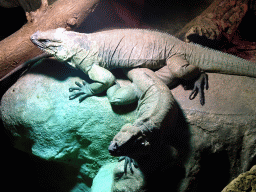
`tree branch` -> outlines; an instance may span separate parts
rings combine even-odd
[[[59,0],[48,6],[48,0],[41,0],[41,7],[33,12],[26,13],[28,21],[21,29],[5,39],[0,42],[0,78],[2,77],[25,61],[30,59],[41,53],[39,49],[30,42],[30,36],[35,32],[39,30],[43,31],[60,27],[64,27],[68,30],[72,30],[80,25],[87,16],[93,11],[100,0]]]

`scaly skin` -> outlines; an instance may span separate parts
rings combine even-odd
[[[245,76],[256,77],[256,64],[229,54],[224,53],[200,46],[200,45],[186,43],[168,34],[157,31],[141,29],[120,29],[86,34],[68,31],[62,28],[51,30],[44,32],[37,32],[31,36],[32,42],[49,54],[53,55],[59,60],[66,61],[71,65],[80,69],[86,73],[94,82],[90,84],[86,83],[81,84],[77,82],[78,87],[71,88],[70,91],[78,91],[70,96],[70,100],[80,96],[80,101],[90,96],[100,93],[113,85],[115,81],[115,77],[109,70],[115,68],[146,68],[158,70],[154,74],[166,84],[173,84],[177,79],[181,79],[189,81],[193,80],[199,76],[201,70],[209,72],[214,72]],[[135,86],[129,88],[131,94],[127,94],[127,89],[121,89],[115,85],[109,93],[109,100],[114,104],[118,104],[129,103],[129,100],[136,100],[137,95],[135,87],[144,86],[138,89],[141,90],[147,89],[151,93],[149,86],[143,84],[142,80],[144,79],[143,75],[138,78],[128,73],[128,77],[133,81]],[[194,98],[198,90],[203,91],[204,87],[207,88],[207,80],[201,76],[198,82],[195,83],[195,87],[190,98]],[[139,110],[139,117],[144,118],[146,113]],[[156,114],[148,116],[149,120],[154,118]],[[157,100],[159,96],[154,95],[153,98]],[[120,93],[120,98],[116,97],[117,93]],[[155,103],[149,99],[147,102]],[[161,109],[156,112],[161,114]],[[201,105],[205,102],[201,100]],[[160,88],[155,85],[153,87]]]
[[[115,68],[133,68],[140,67],[142,68],[157,69],[167,66],[165,69],[170,71],[174,78],[170,83],[176,79],[182,79],[190,81],[199,76],[201,70],[208,72],[213,72],[254,77],[256,77],[256,64],[232,55],[227,54],[194,44],[189,44],[181,41],[169,34],[151,30],[139,29],[121,29],[85,34],[67,31],[64,29],[60,28],[43,32],[37,32],[31,36],[32,42],[46,52],[54,56],[59,60],[66,61],[71,65],[80,69],[86,73],[95,82],[84,87],[85,95],[81,96],[82,99],[101,92],[107,89],[114,84],[115,78],[109,70]],[[72,99],[77,96],[74,95],[70,97]],[[163,78],[159,72],[159,78]]]
[[[127,166],[133,174],[132,163],[136,169],[137,167],[135,162],[132,158],[136,159],[142,155],[150,153],[151,147],[156,145],[160,148],[165,145],[163,136],[176,125],[176,119],[178,116],[178,106],[170,90],[163,81],[159,79],[157,75],[151,70],[144,68],[137,68],[126,71],[127,77],[133,82],[132,86],[136,90],[132,91],[129,88],[129,91],[138,93],[139,101],[137,112],[137,118],[134,123],[125,124],[112,140],[108,148],[111,155],[116,156],[129,156],[118,160],[125,160],[124,169],[124,173],[127,174]],[[161,126],[168,118],[168,122],[164,123],[169,126]],[[118,90],[117,92],[122,89],[126,90],[126,86]],[[121,94],[116,94],[119,95],[119,100]],[[122,96],[126,97],[126,94]]]
[[[133,83],[128,92],[128,100],[125,93],[128,89],[123,89],[115,85],[108,92],[109,100],[115,104],[121,104],[125,99],[125,103],[131,99],[139,98],[138,117],[134,123],[124,125],[113,140],[109,148],[111,154],[119,156],[128,154],[131,158],[136,153],[141,153],[150,147],[152,132],[159,131],[162,121],[170,110],[172,116],[174,125],[177,114],[177,108],[169,89],[165,84],[172,84],[178,79],[182,79],[188,81],[192,81],[200,75],[200,71],[214,72],[245,76],[256,77],[256,64],[234,56],[199,46],[194,44],[187,44],[168,34],[152,30],[126,29],[112,30],[87,34],[66,31],[65,29],[56,29],[43,32],[37,32],[31,36],[32,42],[46,52],[54,56],[59,60],[66,61],[72,66],[80,69],[91,78],[94,82],[90,84],[86,83],[75,83],[79,86],[69,90],[78,92],[70,96],[70,100],[80,96],[80,101],[90,96],[100,93],[113,85],[116,79],[109,70],[115,68],[123,68],[134,69],[127,72],[127,76]],[[206,77],[199,76],[199,82],[196,82],[191,98],[200,90],[207,86]],[[121,93],[119,98],[115,97],[120,91]],[[148,69],[153,69],[157,70],[155,73]],[[133,145],[135,150],[130,150]],[[205,104],[202,100],[200,104]],[[125,150],[128,146],[129,150]]]
[[[169,126],[170,130],[175,123],[177,116],[178,108],[174,98],[170,90],[158,77],[153,71],[145,68],[136,68],[128,71],[127,74],[128,78],[132,81],[139,93],[139,102],[137,110],[137,118],[133,124],[127,124],[123,126],[119,132],[114,138],[109,146],[109,150],[112,155],[119,156],[127,155],[130,157],[145,153],[149,150],[151,143],[151,136],[160,130],[162,122],[166,118],[167,114],[171,114],[171,118],[169,120]]]

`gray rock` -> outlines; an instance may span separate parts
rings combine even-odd
[[[113,192],[132,191],[139,191],[144,192],[145,183],[145,179],[143,174],[140,170],[135,168],[132,165],[133,171],[133,173],[132,174],[129,170],[125,175],[123,171],[124,165],[124,160],[116,165],[114,171],[113,170],[114,175],[113,188]]]
[[[206,93],[206,105],[201,107],[197,97],[193,102],[188,99],[189,91],[185,91],[179,86],[172,91],[180,106],[180,115],[176,126],[165,139],[175,152],[169,154],[171,160],[164,158],[167,148],[137,160],[143,173],[147,174],[148,186],[167,187],[171,190],[186,191],[205,191],[205,185],[210,186],[215,191],[221,191],[231,180],[249,169],[256,161],[255,156],[256,130],[256,84],[253,78],[213,74],[209,74],[210,89]],[[61,63],[51,60],[47,60],[39,64],[23,77],[4,94],[1,103],[2,119],[6,128],[11,134],[14,140],[15,147],[44,159],[66,163],[77,167],[80,171],[78,178],[78,183],[92,179],[103,165],[115,162],[115,158],[110,156],[107,149],[110,141],[124,124],[135,120],[134,106],[111,107],[105,95],[91,97],[80,103],[76,100],[68,100],[69,93],[68,88],[74,85],[74,82],[86,77],[81,73]],[[112,167],[108,177],[113,186],[119,182],[113,178],[116,169]],[[171,166],[164,166],[167,160],[172,161]],[[124,182],[123,187],[128,183]],[[168,172],[168,177],[164,176]]]
[[[199,104],[198,98],[193,101],[188,100],[189,92],[184,91],[181,87],[174,89],[173,93],[184,113],[188,123],[187,130],[188,138],[186,146],[182,142],[174,141],[174,145],[183,156],[184,166],[187,174],[181,183],[180,191],[193,191],[196,187],[197,191],[205,191],[204,186],[210,186],[213,191],[221,191],[230,181],[241,173],[250,169],[256,162],[255,153],[256,139],[256,80],[253,78],[215,74],[209,74],[209,80],[210,86],[209,90],[205,92],[206,98],[206,103],[204,107]],[[185,151],[183,146],[190,147]]]
[[[16,148],[37,156],[43,159],[67,163],[75,166],[79,168],[83,178],[93,178],[96,174],[99,168],[107,162],[111,162],[115,159],[109,155],[108,146],[113,137],[125,123],[129,122],[134,120],[134,112],[127,112],[125,114],[118,114],[118,109],[114,112],[106,97],[102,96],[98,96],[87,98],[84,102],[80,103],[76,100],[69,100],[69,87],[74,86],[75,81],[82,81],[81,77],[85,75],[63,64],[53,60],[45,60],[34,68],[27,74],[18,80],[18,82],[9,89],[2,98],[1,107],[2,119],[7,130],[11,132]],[[130,111],[126,109],[122,111]]]
[[[140,170],[133,167],[133,172],[132,174],[129,170],[126,175],[123,170],[124,168],[124,161],[120,162],[110,163],[106,165],[105,165],[101,168],[96,176],[93,181],[92,187],[92,191],[90,192],[122,192],[131,191],[135,192],[137,191],[144,192],[145,190],[145,179],[143,174]]]

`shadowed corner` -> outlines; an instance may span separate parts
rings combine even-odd
[[[161,156],[166,159],[165,152],[170,154],[171,160],[171,165],[166,169],[161,169],[157,168],[149,175],[148,180],[148,188],[153,189],[156,182],[161,184],[161,189],[165,190],[167,187],[171,191],[176,191],[183,187],[179,186],[185,181],[182,180],[186,179],[186,174],[185,163],[189,160],[191,153],[191,133],[190,128],[184,113],[177,103],[178,108],[178,112],[177,116],[176,125],[171,127],[173,129],[168,129],[162,137],[165,142],[165,148],[160,148],[162,152],[156,148],[154,153],[155,158],[159,159]],[[162,126],[168,126],[168,120],[172,114],[169,114],[163,122]],[[152,165],[148,165],[144,167],[147,169],[147,167]],[[158,139],[153,139],[156,140]]]
[[[27,67],[23,68],[21,68],[11,75],[1,81],[0,84],[1,91],[0,92],[0,97],[1,99],[4,94],[12,85],[16,83],[19,78],[27,74],[28,73],[33,74],[44,75],[55,79],[59,81],[63,81],[70,77],[79,77],[84,80],[88,82],[92,81],[80,70],[74,68],[70,66],[66,63],[64,62],[60,62],[54,59],[43,59],[41,60],[40,60],[36,63],[28,70],[27,71]]]
[[[224,45],[223,39],[219,40],[216,39],[212,40],[203,35],[201,36],[197,34],[189,34],[191,35],[187,36],[187,39],[191,42],[202,45],[203,46],[205,46],[213,49],[220,50]]]
[[[4,176],[3,183],[3,187],[5,186],[8,191],[18,191],[22,189],[28,192],[32,192],[38,189],[51,192],[56,191],[69,192],[76,186],[78,181],[77,176],[79,173],[79,168],[70,166],[63,163],[48,161],[27,153],[27,152],[32,150],[33,141],[29,141],[25,138],[23,136],[28,134],[25,128],[19,127],[19,132],[23,137],[15,137],[9,130],[5,129],[1,117],[0,118],[0,125],[1,129],[0,133],[0,140],[3,147],[2,152],[3,158],[2,159],[2,163],[6,168],[1,172]],[[93,181],[85,181],[86,185],[90,186]],[[15,186],[13,182],[13,181],[15,181]]]
[[[124,105],[111,105],[113,111],[117,114],[121,115],[129,113],[137,109],[138,103],[139,102],[133,102],[135,103]]]
[[[181,187],[179,186],[186,177],[185,164],[190,156],[191,150],[191,146],[190,142],[191,136],[190,129],[182,110],[179,106],[178,109],[178,118],[175,126],[170,127],[171,117],[171,112],[167,115],[162,124],[162,127],[166,127],[163,134],[161,131],[155,131],[151,139],[151,144],[148,153],[141,153],[134,155],[136,152],[140,151],[139,146],[134,144],[137,142],[131,140],[128,144],[122,146],[121,148],[113,142],[109,145],[109,150],[112,155],[123,156],[124,154],[120,152],[126,151],[125,155],[132,154],[132,158],[138,163],[140,169],[144,175],[146,180],[146,186],[149,192],[151,191],[155,191],[155,185],[157,182],[158,190],[161,191],[165,191],[168,187],[168,190],[172,191],[176,191]]]
[[[76,69],[72,67],[68,64],[64,62],[57,61],[56,59],[44,59],[35,64],[30,70],[29,73],[34,74],[44,75],[55,79],[59,81],[63,81],[69,78],[70,77],[78,77],[88,82],[91,81],[81,70]]]

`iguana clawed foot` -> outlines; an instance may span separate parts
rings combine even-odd
[[[81,102],[88,97],[93,95],[93,94],[90,88],[88,83],[84,81],[83,80],[82,84],[78,82],[76,82],[74,83],[78,86],[77,87],[73,87],[69,88],[69,92],[77,91],[76,92],[76,93],[70,95],[69,98],[71,100],[75,99],[75,98],[79,97],[79,102]]]
[[[192,91],[189,97],[190,100],[192,100],[196,97],[199,92],[200,95],[200,104],[203,105],[205,104],[205,102],[204,89],[208,90],[209,87],[208,82],[208,75],[206,73],[202,73],[199,78],[195,81],[193,90]]]
[[[136,161],[133,159],[127,156],[122,156],[120,157],[118,162],[125,160],[124,167],[124,172],[126,176],[127,172],[127,168],[129,165],[129,168],[132,174],[134,173],[132,166],[132,165],[136,168],[138,168],[139,167]]]

